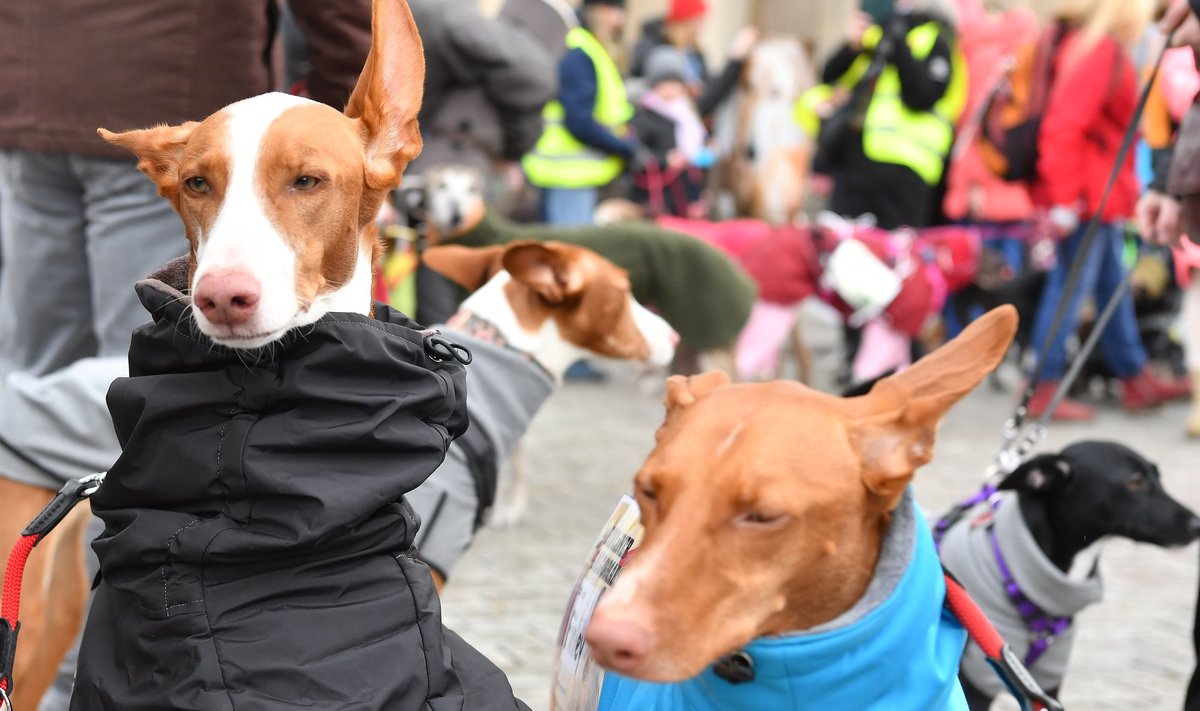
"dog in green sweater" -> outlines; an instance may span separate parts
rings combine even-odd
[[[484,201],[481,176],[472,168],[446,165],[430,172],[426,185],[426,206],[431,244],[451,243],[474,247],[501,245],[520,240],[559,241],[582,246],[594,251],[627,271],[636,300],[655,309],[678,333],[682,343],[695,352],[714,355],[713,363],[732,373],[732,352],[738,336],[748,319],[756,297],[756,285],[740,266],[714,247],[689,235],[665,230],[648,223],[636,222],[569,228],[515,223],[489,212]]]

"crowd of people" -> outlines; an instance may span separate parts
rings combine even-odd
[[[1152,148],[1165,148],[1196,93],[1196,70],[1188,48],[1175,49],[1156,82],[1144,132],[1134,123],[1139,85],[1150,73],[1165,33],[1150,22],[1153,13],[1164,14],[1169,5],[1115,0],[1058,0],[1050,4],[1050,20],[1040,26],[1031,8],[1020,3],[985,0],[946,2],[873,2],[852,16],[845,43],[825,63],[818,92],[811,92],[801,110],[816,114],[817,168],[833,177],[829,208],[846,216],[872,215],[882,228],[922,227],[947,221],[976,224],[1012,278],[1039,269],[1045,278],[1028,282],[1039,291],[1031,318],[1030,353],[1042,354],[1041,376],[1028,408],[1036,416],[1046,411],[1065,372],[1086,301],[1101,309],[1118,289],[1140,253],[1154,253],[1160,244],[1179,245],[1180,226],[1152,228],[1148,216],[1165,188],[1138,173],[1136,156]],[[1150,366],[1132,294],[1126,291],[1098,343],[1109,375],[1120,383],[1121,406],[1133,412],[1188,395],[1188,378]],[[1073,294],[1065,293],[1071,268],[1092,221],[1098,222]],[[1095,417],[1092,406],[1067,398],[1054,411],[1056,419],[1085,420]],[[1189,366],[1195,373],[1200,334],[1192,327],[1186,337]],[[1189,251],[1180,247],[1171,256],[1185,285]],[[1143,138],[1132,152],[1121,151],[1128,130]],[[1059,327],[1051,334],[1061,301],[1069,300]],[[1195,309],[1190,288],[1185,312]],[[1189,428],[1200,435],[1200,419]]]
[[[758,31],[747,27],[737,34],[722,72],[712,75],[699,48],[700,30],[708,9],[705,0],[672,0],[665,15],[646,24],[632,54],[628,82],[611,54],[626,24],[624,0],[585,0],[579,14],[580,24],[566,35],[567,51],[558,63],[558,95],[542,112],[547,126],[538,143],[522,161],[528,181],[541,189],[541,217],[546,223],[565,226],[591,223],[600,190],[629,172],[634,180],[633,197],[647,206],[658,199],[657,211],[680,215],[704,215],[704,174],[715,163],[708,132],[714,112],[733,92]]]

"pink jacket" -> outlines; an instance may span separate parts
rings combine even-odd
[[[977,114],[980,105],[1000,78],[999,69],[1005,56],[1018,55],[1023,47],[1036,42],[1038,35],[1037,19],[1029,8],[1021,8],[1001,14],[989,14],[984,11],[980,0],[955,0],[959,18],[959,45],[963,50],[968,67],[969,89],[967,104],[960,121],[959,136],[969,138],[977,131]],[[1024,221],[1032,218],[1033,208],[1026,186],[1019,183],[1009,183],[995,176],[985,164],[976,143],[972,140],[957,148],[948,175],[944,211],[949,218],[956,220],[968,218],[992,222]],[[981,202],[976,213],[971,211],[971,192],[977,192]]]

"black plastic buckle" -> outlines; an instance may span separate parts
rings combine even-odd
[[[425,334],[423,341],[423,346],[427,356],[436,362],[442,362],[453,360],[465,366],[472,362],[473,356],[470,350],[464,346],[449,340],[437,330]]]
[[[17,640],[20,627],[19,621],[13,628],[8,620],[0,618],[0,680],[6,688],[0,689],[0,694],[3,694],[2,700],[5,704],[0,704],[0,709],[7,709],[12,707],[7,702],[13,691],[13,671]]]
[[[987,658],[987,662],[992,665],[1001,679],[1020,704],[1024,711],[1033,711],[1030,702],[1036,702],[1047,711],[1064,711],[1060,702],[1052,697],[1043,690],[1009,645],[1005,644],[1001,649],[1000,659]]]
[[[38,515],[22,532],[22,536],[44,536],[56,527],[70,512],[77,504],[88,498],[97,491],[104,478],[102,474],[95,474],[81,479],[68,481]]]
[[[717,660],[713,667],[714,674],[732,684],[740,684],[750,682],[757,678],[752,657],[744,651],[739,650]]]

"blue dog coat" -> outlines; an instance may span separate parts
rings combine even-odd
[[[598,711],[721,711],[813,709],[824,711],[966,711],[967,706],[957,675],[966,639],[965,631],[944,606],[945,588],[942,569],[927,524],[908,492],[898,507],[888,530],[874,576],[863,599],[848,612],[820,628],[796,634],[754,640],[742,650],[753,660],[754,680],[734,685],[718,677],[711,668],[694,678],[679,683],[659,684],[631,680],[608,671],[605,676]]]

